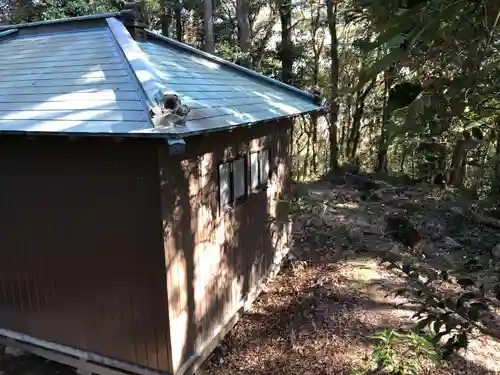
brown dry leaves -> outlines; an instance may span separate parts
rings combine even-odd
[[[397,245],[383,235],[384,215],[393,212],[415,212],[414,218],[420,228],[427,226],[427,235],[441,236],[443,222],[438,216],[432,223],[423,212],[422,199],[429,199],[434,207],[433,197],[423,190],[401,192],[385,185],[391,192],[380,192],[381,199],[377,202],[360,202],[356,197],[360,194],[348,186],[333,186],[326,182],[307,185],[307,194],[318,203],[310,211],[296,218],[294,256],[268,285],[251,310],[246,314],[202,367],[202,373],[219,375],[270,374],[348,374],[351,369],[367,366],[373,343],[368,339],[377,329],[407,327],[411,322],[412,310],[396,307],[402,300],[386,295],[390,291],[402,286],[404,281],[380,266],[376,259],[376,253],[392,251]],[[438,369],[430,368],[424,374],[448,375],[455,374],[495,374],[500,368],[500,344],[484,337],[479,337],[472,341],[469,349]]]

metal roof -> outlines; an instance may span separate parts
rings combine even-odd
[[[123,24],[115,18],[116,14],[101,15],[1,27],[0,44],[0,132],[74,133],[148,136],[180,136],[218,130],[303,114],[322,108],[313,104],[312,95],[173,40],[148,32],[148,43],[138,43],[132,38]],[[178,94],[182,102],[191,109],[185,126],[155,128],[148,111],[155,106],[165,91]],[[68,24],[84,21],[100,20],[98,27],[68,28]],[[18,34],[17,30],[42,26],[43,31]],[[61,29],[53,27],[63,22],[65,27]]]
[[[95,133],[126,133],[152,128],[148,112],[133,74],[110,31],[103,29],[13,38],[0,43],[0,131]]]
[[[163,85],[167,88],[168,92],[177,94],[186,105],[191,109],[185,128],[177,127],[178,133],[186,134],[236,126],[292,116],[314,111],[320,108],[312,102],[312,96],[308,93],[304,93],[295,88],[291,89],[278,83],[255,76],[211,58],[206,57],[176,44],[165,38],[154,37],[150,34],[150,41],[143,43],[138,43],[156,69]]]

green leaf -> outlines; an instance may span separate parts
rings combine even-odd
[[[406,55],[406,51],[401,48],[397,48],[392,50],[392,51],[376,61],[363,72],[362,73],[358,83],[359,87],[363,86],[365,84],[370,80],[377,76],[381,72],[389,68],[402,59]]]
[[[377,27],[377,30],[381,32],[379,36],[371,45],[373,50],[377,48],[395,38],[400,37],[404,37],[412,28],[413,18],[420,12],[424,5],[424,3],[420,3],[405,12],[399,16],[393,17],[388,22]]]

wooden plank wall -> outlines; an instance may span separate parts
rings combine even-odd
[[[31,140],[21,137],[3,136],[0,140],[0,190],[0,292],[0,327],[41,339],[164,371],[170,369],[168,329],[164,296],[165,286],[161,224],[158,220],[160,216],[160,199],[158,186],[156,145],[149,142],[129,140],[118,143],[110,139],[87,138],[72,142],[66,138],[42,137]]]
[[[288,187],[290,172],[289,156],[292,120],[277,122],[234,131],[194,137],[187,142],[187,157],[170,158],[165,150],[160,150],[160,173],[162,185],[165,248],[172,359],[174,373],[181,373],[189,360],[198,354],[210,343],[217,332],[239,309],[243,300],[265,276],[280,251],[285,251],[288,240],[289,227],[287,205],[280,201]],[[227,159],[262,147],[269,147],[271,156],[271,183],[268,189],[249,196],[244,203],[226,212],[220,213],[218,203],[218,164]]]

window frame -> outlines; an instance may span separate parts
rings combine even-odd
[[[247,200],[248,194],[248,175],[247,171],[248,169],[247,158],[241,154],[240,156],[233,158],[231,162],[231,170],[232,194],[232,198],[234,206],[236,206],[242,203]],[[234,195],[234,181],[235,183],[234,175],[235,177],[234,170],[235,170],[234,166],[236,160],[242,160],[243,164],[243,169],[242,173],[243,181],[243,188],[244,190],[243,195],[237,198]]]
[[[217,189],[219,212],[225,212],[232,209],[246,201],[249,195],[248,184],[248,172],[247,174],[248,167],[247,158],[243,155],[239,155],[234,157],[226,159],[222,161],[218,164],[217,175],[218,175],[217,182]],[[221,198],[221,167],[225,164],[229,164],[229,194],[228,203],[222,203]],[[242,195],[236,199],[235,194],[235,165],[237,160],[243,160],[243,170],[242,176],[244,180],[242,185],[244,190]]]
[[[271,172],[271,168],[270,147],[264,147],[258,150],[248,151],[248,161],[249,169],[248,167],[249,179],[249,190],[253,193],[257,193],[267,189],[269,184]],[[253,176],[252,171],[252,155],[257,155],[257,173],[258,179],[257,186],[252,186],[252,180]],[[265,181],[262,181],[262,172],[261,170],[262,166],[261,162],[262,158],[262,155],[265,151],[267,154],[267,158],[268,172],[265,177]]]

